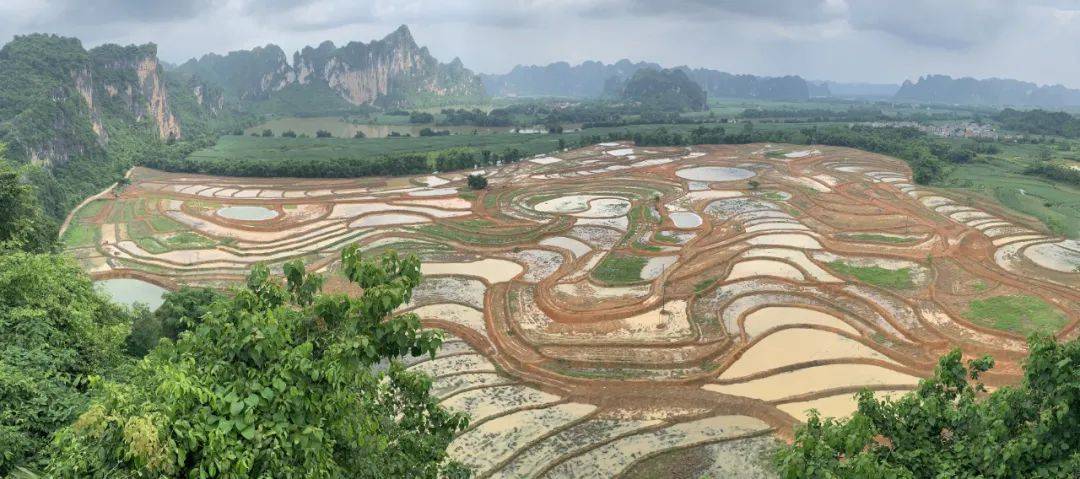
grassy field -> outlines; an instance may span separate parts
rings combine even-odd
[[[1036,297],[1024,295],[995,296],[984,300],[974,300],[969,303],[969,310],[966,314],[968,319],[980,325],[1027,335],[1033,333],[1051,334],[1055,332],[1067,323],[1067,318],[1062,314],[1044,301]]]
[[[841,261],[834,261],[827,264],[833,269],[842,275],[856,278],[860,281],[871,285],[893,289],[907,289],[913,287],[913,282],[911,278],[911,272],[909,268],[903,268],[895,270],[888,269],[875,266],[869,267],[864,267],[852,265]]]
[[[1022,174],[1028,160],[1023,158],[998,159],[958,166],[954,172],[950,187],[970,191],[985,198],[993,199],[1010,209],[1037,219],[1053,232],[1071,238],[1080,238],[1080,189],[1065,184]]]
[[[648,260],[646,257],[619,253],[611,253],[603,259],[593,271],[592,276],[596,279],[605,283],[615,285],[629,284],[642,281],[641,276],[641,272]]]

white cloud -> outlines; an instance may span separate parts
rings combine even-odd
[[[456,56],[476,71],[504,72],[516,64],[542,64],[562,60],[576,63],[591,59],[611,62],[621,58],[715,68],[733,72],[775,75],[796,74],[815,79],[899,82],[926,73],[1008,77],[1080,88],[1080,64],[1068,60],[1080,56],[1080,2],[1072,0],[908,0],[903,2],[882,0],[525,0],[101,0],[5,0],[0,3],[0,36],[42,31],[80,37],[88,47],[102,43],[159,43],[159,55],[173,63],[208,52],[220,53],[275,42],[288,52],[329,39],[337,44],[380,38],[402,24],[409,25],[417,41],[445,62]]]

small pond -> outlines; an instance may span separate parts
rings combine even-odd
[[[227,219],[250,221],[262,221],[272,219],[278,216],[279,212],[260,206],[228,206],[217,210],[216,214]]]
[[[674,212],[669,215],[676,227],[686,229],[691,228],[695,228],[701,225],[703,221],[701,217],[695,213],[691,212]]]
[[[732,181],[746,179],[756,175],[753,171],[741,168],[705,166],[681,169],[676,171],[676,175],[685,179],[697,181]]]
[[[96,281],[93,283],[117,303],[130,306],[136,303],[146,304],[151,310],[157,309],[163,302],[163,295],[169,290],[143,280],[128,278],[116,278]]]

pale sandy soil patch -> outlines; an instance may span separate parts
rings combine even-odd
[[[585,421],[546,438],[532,445],[490,477],[498,479],[516,479],[532,477],[535,472],[542,469],[564,455],[639,429],[660,424],[660,419],[645,420],[600,418]]]
[[[487,287],[480,280],[471,278],[452,276],[424,278],[418,286],[414,289],[412,301],[405,307],[446,302],[454,302],[467,304],[479,310],[484,308],[484,298]]]
[[[442,304],[431,304],[419,307],[408,312],[414,313],[422,319],[433,319],[445,321],[461,325],[486,335],[486,326],[483,313],[481,310],[475,308],[454,303],[444,303]]]
[[[788,234],[766,234],[750,238],[745,241],[749,244],[756,246],[784,246],[793,248],[812,249],[822,249],[820,244],[814,237],[803,234],[786,233]]]
[[[474,373],[457,374],[450,376],[445,376],[433,379],[431,391],[433,396],[441,399],[447,397],[465,389],[481,386],[492,386],[510,384],[513,380],[492,372],[480,372]]]
[[[1071,273],[1080,273],[1080,243],[1076,240],[1065,240],[1057,243],[1046,243],[1029,246],[1023,250],[1023,255],[1038,266],[1060,272]]]
[[[536,407],[559,402],[561,397],[522,385],[504,385],[484,388],[468,391],[452,396],[441,403],[444,407],[469,414],[472,424],[477,424],[494,415],[525,407]]]
[[[630,222],[626,216],[616,216],[618,217],[604,218],[583,218],[575,221],[575,225],[585,225],[598,226],[616,229],[622,231],[627,231]]]
[[[479,373],[492,373],[496,372],[495,366],[483,356],[479,354],[462,354],[437,358],[419,363],[408,368],[410,371],[421,372],[431,377],[436,378],[450,374],[466,372]]]
[[[733,364],[721,374],[720,379],[727,380],[759,372],[799,363],[818,360],[850,358],[869,358],[895,363],[892,359],[857,341],[831,332],[804,328],[793,328],[778,331],[765,337],[753,345]]]
[[[410,224],[425,223],[430,221],[428,218],[418,215],[395,213],[377,213],[364,216],[350,224],[351,228]]]
[[[469,201],[460,197],[452,197],[450,198],[416,199],[395,201],[394,204],[401,204],[417,206],[432,207],[445,209],[466,210],[472,208],[472,203]]]
[[[591,251],[590,246],[583,242],[576,239],[562,236],[556,236],[543,239],[538,244],[543,246],[547,246],[561,248],[570,252],[575,259],[584,255]]]
[[[605,478],[615,477],[639,460],[652,453],[704,443],[747,434],[768,429],[768,425],[758,419],[746,416],[716,416],[708,418],[676,424],[663,429],[628,436],[589,451],[559,465],[548,474],[553,477],[594,478]]]
[[[844,282],[828,272],[809,259],[806,253],[802,251],[783,248],[754,248],[746,251],[741,255],[745,258],[762,257],[780,258],[793,262],[801,268],[815,280],[825,282]]]
[[[668,268],[675,263],[678,257],[676,256],[659,256],[657,257],[650,257],[640,272],[641,279],[646,280],[651,280],[658,277]]]
[[[683,198],[691,202],[698,201],[709,201],[713,200],[737,197],[743,196],[741,192],[737,191],[723,190],[710,190],[705,189],[698,191],[692,191],[686,194]]]
[[[631,206],[630,202],[624,199],[618,198],[600,198],[589,201],[589,207],[584,211],[574,213],[573,216],[584,218],[607,218],[627,215]]]
[[[787,231],[796,230],[809,231],[810,228],[798,222],[766,222],[750,225],[745,227],[746,233],[751,233],[761,231]]]
[[[596,249],[607,250],[619,242],[623,235],[623,232],[609,228],[584,225],[576,225],[570,229],[569,234],[572,236],[588,243]]]
[[[847,417],[857,410],[857,403],[854,393],[838,395],[807,401],[788,403],[777,405],[779,409],[791,415],[801,422],[805,422],[809,416],[806,412],[811,409],[815,409],[824,417]],[[895,395],[901,395],[908,390],[898,391],[876,391],[875,396],[879,398]]]
[[[433,189],[424,189],[408,191],[407,194],[410,196],[422,197],[433,196],[456,195],[458,191],[454,188],[437,188]]]
[[[806,187],[818,192],[828,193],[832,191],[832,189],[825,185],[813,179],[805,177],[799,177],[785,176],[780,178],[790,183]]]
[[[749,337],[755,337],[773,327],[792,324],[811,324],[832,327],[845,331],[857,336],[859,332],[853,327],[835,316],[811,309],[798,307],[776,306],[770,306],[755,311],[747,315],[744,319],[743,330]]]
[[[623,148],[619,149],[608,150],[604,152],[609,155],[616,156],[624,156],[631,155],[635,152],[633,148]]]
[[[880,385],[899,385],[916,386],[920,378],[875,365],[857,364],[833,364],[806,368],[740,383],[728,384],[708,384],[703,389],[726,394],[749,397],[766,401],[781,400],[788,397],[835,388]]]
[[[1042,239],[1046,237],[1044,235],[1036,234],[1029,235],[1012,236],[994,239],[991,243],[995,246],[1001,246],[1006,244],[1015,242],[1032,240],[1037,239]]]
[[[504,253],[503,256],[514,259],[526,265],[526,272],[521,279],[527,282],[538,282],[554,274],[562,265],[564,261],[563,256],[556,252],[538,249],[529,249],[516,252]]]
[[[538,164],[545,165],[556,163],[562,161],[562,159],[549,156],[539,158],[534,158],[529,160],[530,162]]]
[[[454,263],[440,263],[426,262],[421,265],[421,274],[426,275],[453,275],[476,276],[483,278],[490,283],[497,283],[511,280],[523,271],[522,266],[514,262],[501,259],[488,258],[479,261]]]
[[[426,177],[419,180],[419,182],[430,188],[438,187],[449,183],[451,181],[432,175]]]
[[[777,261],[761,259],[755,260],[745,260],[735,264],[725,280],[729,281],[756,276],[773,276],[798,281],[802,281],[805,279],[802,273],[794,267],[788,264]]]
[[[588,281],[580,281],[572,283],[558,283],[554,288],[554,292],[559,295],[570,298],[595,299],[620,299],[643,298],[649,294],[650,290],[649,285],[644,284],[625,286],[601,286]]]
[[[498,464],[510,458],[520,447],[530,443],[566,424],[582,418],[596,410],[596,406],[578,403],[566,403],[540,409],[520,411],[488,421],[454,439],[447,449],[449,457],[463,463],[472,468],[474,473],[481,475],[486,473]]]
[[[834,187],[839,184],[840,180],[835,177],[827,174],[820,174],[812,176],[812,178],[830,187]]]

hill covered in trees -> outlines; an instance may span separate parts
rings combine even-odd
[[[564,62],[558,62],[543,66],[528,66],[518,65],[506,74],[481,74],[486,91],[492,96],[593,98],[602,96],[611,89],[611,85],[624,83],[641,69],[662,70],[661,66],[655,63],[641,62],[635,63],[625,59],[612,64],[590,61],[574,66]],[[683,66],[674,68],[682,71],[710,95],[716,97],[769,99],[776,100],[805,100],[810,97],[808,87],[804,79],[796,76],[776,77],[762,77],[751,75],[735,75],[715,70],[701,68],[693,69]]]
[[[688,77],[684,71],[675,69],[656,70],[652,69],[640,69],[631,78],[621,85],[611,85],[621,99],[639,103],[643,108],[670,111],[701,111],[707,109],[707,100],[705,91]]]
[[[181,75],[204,79],[221,87],[232,101],[252,103],[252,108],[277,113],[295,114],[300,113],[314,114],[349,110],[366,104],[393,107],[456,103],[481,99],[484,93],[480,80],[457,59],[445,64],[434,58],[427,49],[416,44],[408,28],[403,25],[382,39],[366,43],[354,41],[339,47],[327,40],[316,47],[308,46],[293,54],[291,63],[281,48],[272,44],[250,50],[233,51],[226,55],[208,54],[198,59],[191,59],[174,70]]]
[[[980,80],[969,77],[955,79],[946,75],[929,75],[919,78],[916,82],[904,81],[894,99],[903,100],[936,103],[989,106],[1031,106],[1056,108],[1072,106],[1080,106],[1080,90],[1070,89],[1061,85],[1041,86],[1034,83],[1008,79],[993,78]]]
[[[17,163],[39,166],[28,174],[37,186],[48,214],[59,218],[74,204],[119,178],[128,167],[146,157],[182,154],[184,149],[217,129],[229,118],[219,90],[197,79],[181,79],[168,76],[157,60],[157,48],[154,44],[122,46],[107,44],[86,51],[79,40],[51,35],[34,34],[16,37],[0,49],[0,141],[8,145],[8,156]]]

